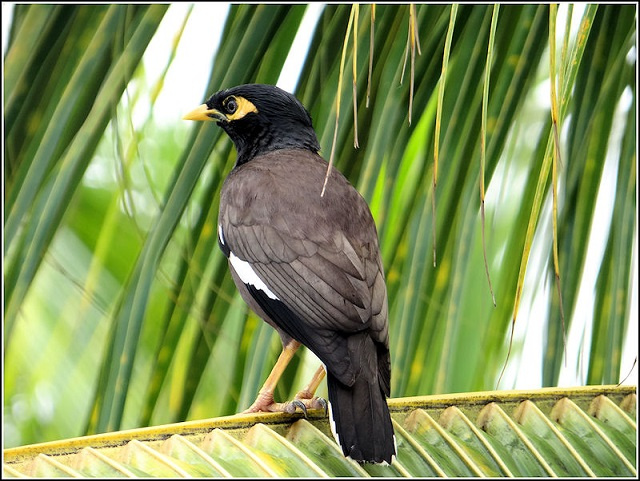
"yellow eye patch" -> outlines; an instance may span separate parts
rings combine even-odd
[[[243,97],[229,96],[222,102],[225,110],[225,115],[229,121],[238,120],[244,118],[248,114],[252,112],[258,114],[258,110],[252,102]]]

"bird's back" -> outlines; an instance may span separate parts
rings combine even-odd
[[[331,319],[318,320],[315,327],[333,329],[344,334],[367,331],[383,353],[381,364],[382,377],[388,395],[390,370],[389,363],[386,288],[375,223],[365,200],[340,172],[333,168],[323,197],[321,193],[327,169],[327,163],[322,157],[309,151],[293,149],[270,152],[236,168],[229,174],[222,189],[220,221],[226,237],[231,240],[236,234],[236,255],[245,256],[243,260],[252,261],[251,256],[262,263],[275,262],[297,265],[301,263],[318,278],[325,280],[333,292],[325,292],[323,300],[337,309]],[[311,299],[323,295],[321,281],[309,284],[308,294]],[[303,318],[305,314],[295,302],[291,306]]]

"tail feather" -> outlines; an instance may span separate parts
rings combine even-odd
[[[391,463],[393,457],[396,453],[395,440],[392,424],[385,395],[377,379],[368,379],[363,376],[358,377],[352,386],[345,385],[329,372],[327,372],[327,381],[332,429],[338,443],[342,448],[344,455],[360,462]]]

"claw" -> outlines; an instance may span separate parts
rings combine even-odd
[[[305,417],[307,417],[306,409],[323,409],[325,417],[328,415],[328,403],[325,399],[318,397],[308,398],[296,396],[295,400],[291,402],[294,403],[298,406],[304,405],[306,407],[302,410],[305,412]]]
[[[324,411],[324,416],[327,416],[328,414],[328,402],[323,398],[319,398],[319,396],[316,400],[322,407]]]
[[[256,400],[244,413],[267,412],[285,412],[291,414],[295,413],[299,407],[307,420],[308,418],[308,409],[318,409],[322,408],[326,417],[328,413],[328,403],[325,399],[317,397],[312,398],[297,396],[291,402],[278,403],[274,402],[272,394],[260,394]]]
[[[308,414],[306,405],[301,401],[296,399],[296,400],[291,401],[290,405],[291,404],[294,408],[294,412],[295,412],[295,408],[300,408],[303,412],[305,419],[309,418],[308,417]]]

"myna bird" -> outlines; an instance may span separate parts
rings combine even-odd
[[[394,432],[386,400],[390,393],[390,357],[389,353],[386,286],[375,224],[367,203],[343,175],[333,168],[322,194],[328,163],[318,154],[320,147],[309,113],[293,95],[271,85],[247,84],[217,92],[184,119],[214,121],[229,135],[237,150],[237,162],[224,182],[221,193],[218,229],[219,246],[227,258],[233,279],[244,300],[252,310],[280,334],[283,351],[254,403],[247,411],[295,411],[296,407],[321,407],[323,402],[313,396],[324,375],[322,366],[307,387],[289,403],[275,403],[273,396],[275,386],[285,367],[301,344],[310,349],[323,363],[327,379],[330,419],[334,435],[344,454],[359,462],[391,463],[396,451]]]

